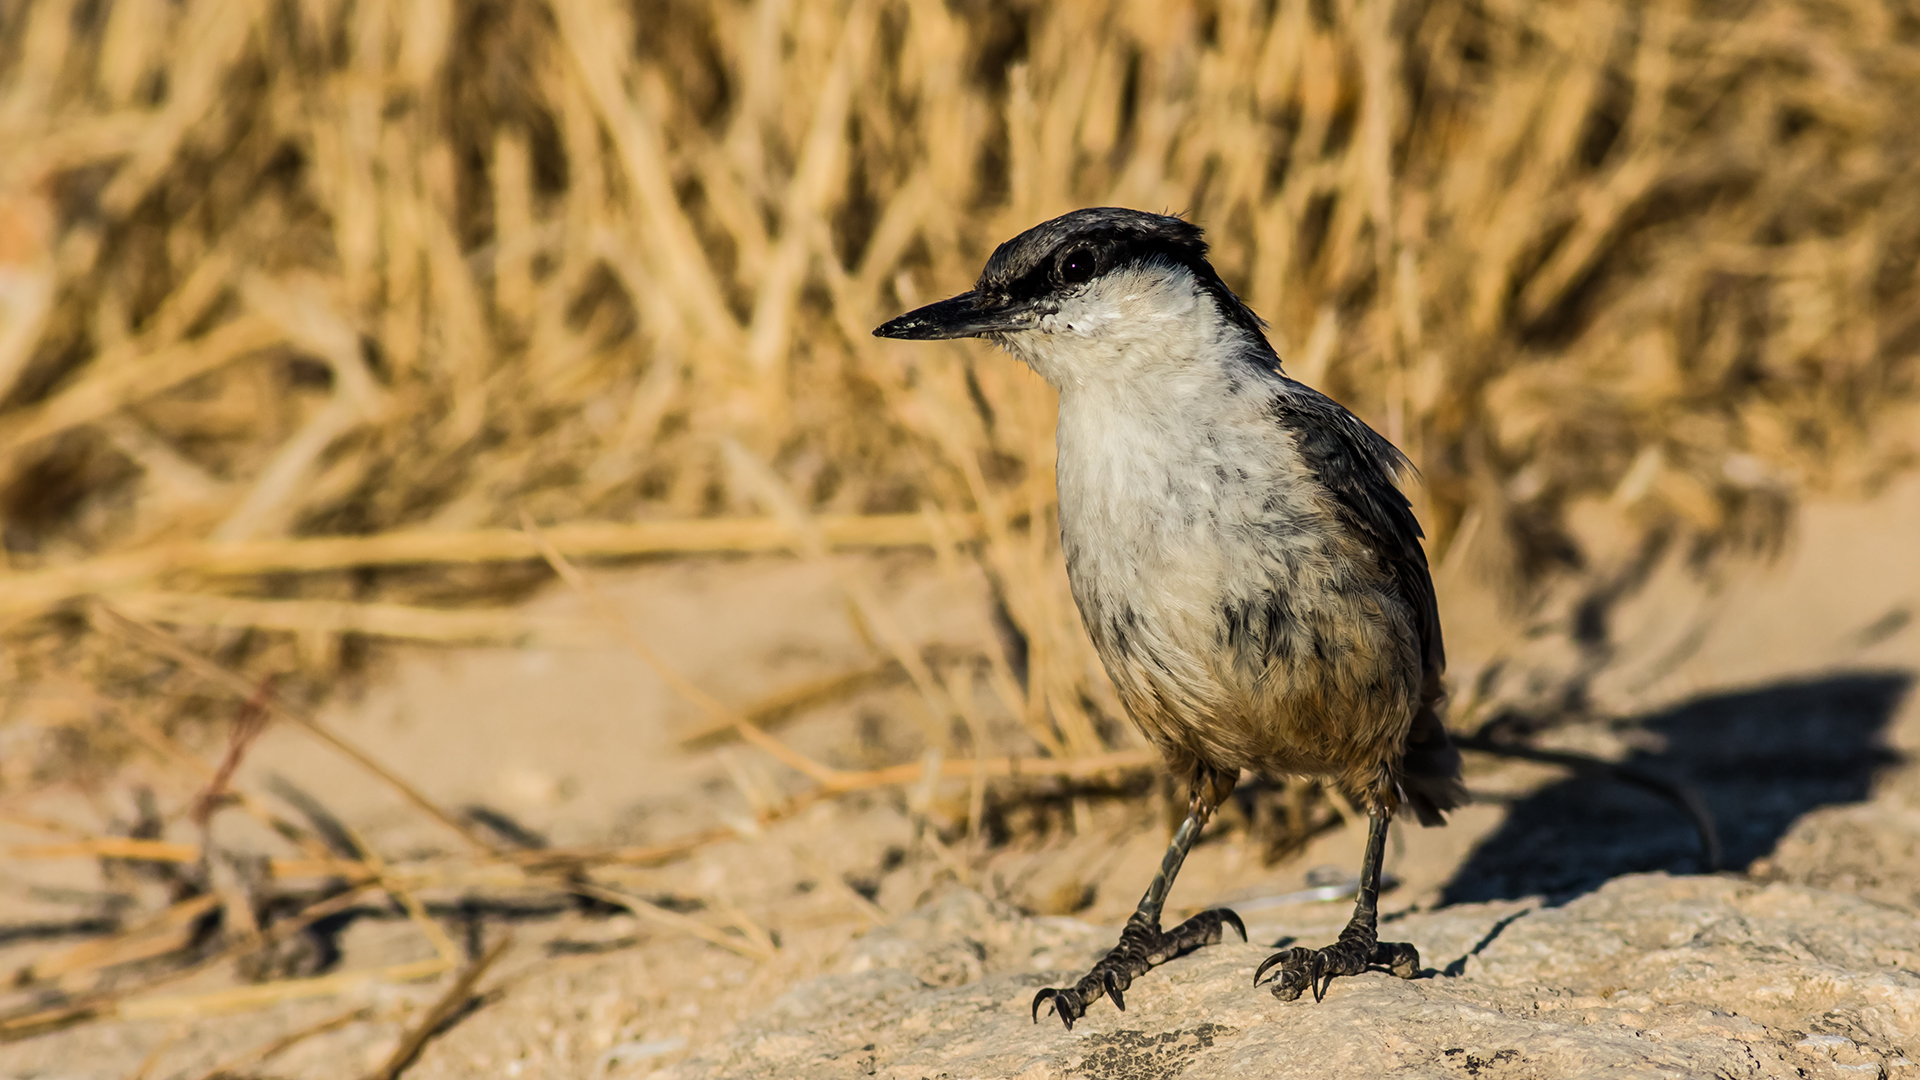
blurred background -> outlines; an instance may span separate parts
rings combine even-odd
[[[125,1004],[167,980],[215,979],[168,1017],[322,996],[324,988],[216,998],[340,971],[338,938],[311,931],[359,904],[433,946],[394,980],[433,976],[486,954],[488,888],[563,898],[546,922],[620,917],[772,976],[783,900],[690,866],[780,823],[868,815],[772,878],[853,883],[803,895],[863,917],[913,902],[882,887],[902,864],[971,883],[1112,829],[1152,833],[1169,800],[1090,652],[1060,569],[1053,512],[1051,391],[1024,368],[976,343],[903,344],[869,336],[886,317],[968,287],[994,245],[1045,218],[1088,204],[1179,212],[1206,228],[1221,275],[1263,316],[1290,375],[1330,393],[1409,453],[1448,628],[1456,730],[1526,737],[1671,704],[1651,692],[1728,619],[1726,598],[1793,549],[1806,503],[1885,499],[1920,450],[1920,9],[1868,0],[1665,3],[1299,0],[1058,4],[965,0],[19,0],[0,4],[0,789],[10,894],[41,930],[0,935],[15,984],[0,1029],[10,1039],[103,1017],[134,1023],[129,1063],[222,1056]],[[1254,785],[1235,821],[1258,868],[1291,867],[1344,813],[1307,784]],[[1002,897],[1034,911],[1125,912],[1139,883],[1078,868],[1002,874]],[[1887,641],[1910,621],[1908,557],[1889,556],[1834,625]],[[1782,629],[1771,653],[1742,638],[1727,655],[1845,657],[1792,636],[1826,624],[1785,602],[1746,623]],[[1833,690],[1871,720],[1846,743],[1860,762],[1906,690],[1892,675]],[[1470,835],[1430,883],[1456,899],[1584,884],[1457,875]],[[666,1045],[678,1029],[627,1016],[581,1044]],[[1902,517],[1867,514],[1815,552],[1831,565]],[[1827,791],[1732,847],[1744,866]],[[1671,850],[1624,855],[1626,869],[1692,859],[1684,820]],[[366,1052],[377,1066],[410,1028],[404,1007]],[[1729,662],[1684,690],[1764,673]],[[1643,744],[1566,735],[1616,759]],[[1793,597],[1835,595],[1813,570]],[[294,938],[318,953],[261,962]]]

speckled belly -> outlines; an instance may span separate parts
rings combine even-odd
[[[1150,559],[1137,561],[1139,572],[1126,579],[1096,558],[1069,563],[1074,591],[1099,654],[1134,722],[1178,769],[1195,760],[1226,769],[1247,768],[1266,775],[1295,774],[1333,776],[1357,790],[1370,787],[1400,755],[1417,700],[1419,664],[1410,617],[1391,594],[1323,557],[1310,560],[1336,569],[1304,584],[1274,571],[1275,559],[1263,557],[1261,573],[1236,564],[1232,552],[1188,553],[1180,566]],[[1255,582],[1258,588],[1229,591],[1226,581]]]

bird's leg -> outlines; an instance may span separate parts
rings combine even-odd
[[[1119,943],[1072,988],[1045,988],[1035,996],[1031,1010],[1036,1023],[1041,1004],[1047,1001],[1069,1030],[1094,1002],[1106,995],[1124,1012],[1124,994],[1134,978],[1171,959],[1202,946],[1219,943],[1226,925],[1232,925],[1246,941],[1245,925],[1232,910],[1218,909],[1201,912],[1169,931],[1161,932],[1160,919],[1166,897],[1186,856],[1214,809],[1231,788],[1231,778],[1204,776],[1195,783],[1187,814],[1166,851],[1160,868],[1124,928]]]
[[[1377,805],[1369,809],[1369,831],[1353,916],[1335,944],[1316,950],[1297,947],[1282,950],[1261,963],[1254,976],[1256,986],[1268,969],[1278,964],[1282,970],[1272,987],[1272,994],[1283,1001],[1296,1000],[1305,989],[1312,988],[1316,1002],[1321,1000],[1333,977],[1359,974],[1375,966],[1385,967],[1400,978],[1412,978],[1420,969],[1419,954],[1412,944],[1377,941],[1378,906],[1377,899],[1391,808]]]

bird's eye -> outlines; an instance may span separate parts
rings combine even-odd
[[[1063,282],[1069,284],[1076,284],[1091,280],[1097,269],[1097,254],[1093,248],[1083,245],[1072,248],[1060,257],[1058,267],[1060,277]]]

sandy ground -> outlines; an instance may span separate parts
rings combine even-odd
[[[328,722],[445,806],[484,806],[553,844],[652,843],[731,821],[743,834],[680,863],[624,875],[625,886],[714,924],[745,923],[778,940],[772,960],[750,959],[627,915],[587,909],[553,893],[421,894],[469,954],[513,936],[473,999],[412,1064],[409,1077],[643,1076],[717,1037],[796,982],[832,968],[847,943],[957,876],[997,900],[1117,928],[1152,870],[1165,837],[1166,797],[1151,786],[1129,798],[1067,797],[1024,808],[1005,843],[927,841],[914,793],[893,788],[820,804],[770,828],[752,827],[750,799],[800,787],[797,776],[742,746],[685,750],[678,737],[703,718],[617,643],[579,649],[395,649],[371,687],[329,707]],[[1665,571],[1610,616],[1607,653],[1587,694],[1596,720],[1546,733],[1543,743],[1602,754],[1693,783],[1716,811],[1730,868],[1857,892],[1884,903],[1920,906],[1920,866],[1910,845],[1875,848],[1878,825],[1920,809],[1920,773],[1893,760],[1920,748],[1919,666],[1920,483],[1908,482],[1869,502],[1810,504],[1784,556],[1704,587],[1680,570]],[[1444,830],[1395,829],[1389,910],[1539,895],[1575,896],[1625,872],[1698,868],[1694,832],[1670,807],[1630,787],[1550,766],[1469,758],[1475,801]],[[199,1079],[232,1062],[238,1075],[329,1078],[372,1074],[447,983],[363,980],[336,993],[221,1014],[196,1003],[236,982],[225,968],[167,988],[143,1006],[150,1019],[99,1021],[0,1047],[0,1077]],[[670,563],[598,578],[638,631],[675,669],[733,706],[804,680],[872,665],[878,654],[852,629],[831,567],[780,560]],[[240,781],[262,791],[284,781],[315,797],[389,860],[452,849],[456,841],[352,766],[292,729],[271,728],[248,759]],[[1352,871],[1360,830],[1335,826],[1294,857],[1268,866],[1260,839],[1231,813],[1182,872],[1175,906],[1242,903],[1256,939],[1326,914],[1263,901],[1301,888],[1316,867]],[[0,966],[9,970],[81,940],[55,931],[97,913],[101,870],[92,863],[13,860],[0,867]],[[870,767],[913,759],[919,704],[907,689],[877,686],[780,728],[791,745],[838,767]],[[964,647],[982,640],[978,582],[917,558],[841,562],[876,587],[914,640]],[[370,909],[344,930],[342,973],[432,957],[427,938],[396,911]],[[1443,602],[1456,677],[1465,686],[1512,640],[1465,586],[1448,586]],[[102,806],[51,798],[37,811],[98,829]],[[557,590],[530,605],[538,614],[586,617],[578,598]],[[340,1025],[258,1061],[273,1040],[332,1019]],[[932,806],[967,798],[963,780],[936,790]],[[4,844],[46,839],[5,826]]]

